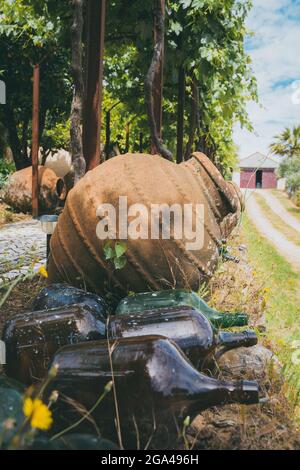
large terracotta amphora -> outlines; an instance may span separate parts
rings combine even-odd
[[[32,168],[31,166],[13,173],[10,177],[4,189],[4,193],[3,200],[14,209],[24,212],[31,212],[32,208]],[[58,177],[53,170],[44,166],[39,166],[38,171],[38,177],[39,191],[38,195],[39,199],[39,210],[40,214],[53,212],[58,207],[59,203],[65,199],[66,195],[66,190],[64,180]]]
[[[129,291],[140,292],[170,288],[184,288],[197,290],[201,282],[211,277],[217,265],[222,238],[226,238],[238,223],[241,207],[238,190],[230,183],[226,182],[216,168],[205,155],[196,152],[189,161],[178,165],[156,155],[138,154],[126,154],[109,160],[87,173],[69,193],[63,213],[60,217],[51,242],[51,256],[49,266],[49,282],[65,281],[79,287],[83,286],[94,292],[116,291],[123,295]],[[129,227],[124,227],[124,200],[128,208],[128,223],[139,226],[141,238],[123,235]],[[106,222],[110,237],[116,238],[109,242],[103,239],[103,227]],[[172,209],[183,211],[181,220],[172,213]],[[150,221],[154,221],[162,232],[153,231]],[[187,225],[197,234],[192,242],[191,231],[185,229]],[[170,232],[165,228],[169,209]],[[183,221],[181,235],[178,231],[179,221]],[[168,212],[160,213],[158,208],[164,207]]]

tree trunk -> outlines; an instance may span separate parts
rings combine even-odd
[[[196,78],[192,74],[192,96],[191,100],[190,123],[190,130],[188,142],[186,147],[184,159],[187,160],[191,157],[192,147],[194,143],[197,124],[197,111],[199,106],[199,102],[198,89]]]
[[[106,159],[109,159],[110,157],[111,143],[111,114],[112,110],[122,103],[119,101],[115,103],[106,111],[106,119],[105,117],[106,123],[106,140],[104,154],[105,152]]]
[[[163,67],[164,40],[165,28],[164,19],[165,21],[164,0],[154,0],[154,7],[155,29],[156,27],[155,36],[156,42],[154,47],[154,51],[150,67],[146,76],[145,83],[147,113],[149,122],[151,138],[152,143],[155,147],[157,152],[170,161],[174,160],[172,154],[164,145],[162,140],[159,135],[159,122],[157,122],[155,108],[156,110],[156,104],[154,101],[155,85],[156,77],[161,71],[160,67]]]
[[[25,158],[27,158],[28,140],[28,134],[29,118],[25,118],[22,125],[22,135],[21,140],[22,156]]]
[[[46,124],[46,120],[48,109],[44,107],[41,105],[40,115],[39,124],[39,137],[41,142],[42,138],[45,128]]]
[[[101,130],[103,75],[103,63],[104,49],[106,4],[106,0],[86,0],[87,10],[87,27],[88,31],[86,47],[86,64],[87,70],[83,117],[83,152],[87,169],[91,170],[100,164],[103,154],[101,150],[103,148],[101,144]]]
[[[177,153],[176,160],[179,165],[183,160],[183,149],[184,127],[184,117],[185,95],[185,70],[182,64],[179,69],[178,86],[178,96],[177,119]]]
[[[106,136],[105,151],[106,159],[109,159],[111,136],[111,112],[110,110],[106,112]]]
[[[139,137],[139,152],[142,153],[143,153],[143,137],[144,137],[142,132],[140,132]]]
[[[24,155],[22,151],[22,147],[17,131],[17,126],[13,109],[7,103],[6,108],[6,120],[9,140],[9,144],[11,148],[13,155],[15,165],[17,170],[23,169],[24,168],[30,166],[30,160]],[[27,151],[26,154],[27,156]]]
[[[127,122],[125,128],[125,153],[127,153],[129,152],[130,142],[130,124],[131,123]]]
[[[127,153],[129,152],[130,144],[130,127],[133,122],[138,118],[138,115],[135,115],[131,120],[126,123],[125,128],[125,153]]]
[[[70,129],[71,151],[74,170],[74,185],[85,175],[86,165],[83,155],[82,134],[81,126],[82,120],[83,98],[83,70],[82,66],[83,56],[82,38],[83,26],[83,0],[73,0],[73,23],[71,28],[72,42],[72,70],[74,85],[73,98],[71,108],[71,114],[70,118],[71,122]]]

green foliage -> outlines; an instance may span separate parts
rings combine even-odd
[[[300,187],[300,154],[297,154],[292,157],[287,157],[280,165],[278,171],[278,176],[286,178],[286,189],[291,195],[295,193]]]
[[[0,121],[6,128],[8,132],[8,142],[13,151],[15,162],[29,164],[27,157],[27,149],[30,144],[32,108],[32,64],[40,63],[41,76],[40,87],[40,130],[41,142],[46,152],[49,138],[43,139],[43,132],[51,129],[57,124],[66,122],[69,116],[70,104],[72,96],[72,87],[69,67],[70,63],[70,47],[68,31],[68,25],[71,12],[69,1],[56,2],[52,0],[41,2],[34,0],[2,0],[0,7],[0,23],[1,79],[5,81],[7,89],[7,104],[0,107]],[[53,146],[53,137],[49,143]]]
[[[206,151],[225,173],[234,165],[237,155],[232,138],[233,126],[237,122],[251,130],[252,128],[247,115],[246,105],[249,100],[257,100],[256,81],[252,74],[250,57],[244,51],[244,40],[247,33],[245,26],[246,17],[251,7],[251,1],[227,0],[177,0],[168,2],[166,25],[165,81],[163,108],[163,138],[168,147],[174,152],[176,145],[176,135],[178,68],[182,63],[188,77],[191,72],[197,77],[199,96],[199,128],[197,148]],[[132,115],[136,113],[140,116],[144,116],[143,124],[147,124],[144,107],[144,79],[151,60],[153,41],[151,25],[151,2],[145,4],[136,0],[131,2],[124,0],[111,2],[108,20],[108,28],[106,68],[106,88],[116,101],[120,100],[127,111]],[[190,130],[189,118],[191,113],[191,85],[187,77],[187,96],[185,110],[185,144]],[[117,107],[114,112],[116,121],[122,120],[122,107]]]
[[[291,129],[286,127],[283,132],[274,138],[274,142],[270,145],[270,149],[274,154],[286,158],[281,163],[278,170],[278,176],[286,178],[286,184],[287,192],[291,195],[295,194],[300,188],[300,126],[295,126]]]
[[[251,1],[230,1],[204,0],[203,1],[183,2],[187,10],[187,36],[184,43],[186,49],[186,39],[189,47],[185,62],[188,69],[193,69],[199,85],[201,117],[201,133],[205,140],[208,148],[213,146],[216,159],[228,166],[226,160],[227,153],[232,153],[233,148],[232,133],[233,126],[237,122],[251,130],[252,128],[247,116],[246,105],[249,99],[257,100],[256,82],[252,74],[249,57],[244,51],[244,41],[246,33],[245,22],[247,14],[251,7]]]
[[[291,158],[295,156],[300,154],[300,126],[295,126],[291,129],[286,127],[283,132],[275,137],[275,141],[270,145],[270,150],[276,155],[284,157],[289,157]]]
[[[296,202],[297,207],[300,207],[300,189],[298,189],[296,193],[295,204]]]
[[[227,175],[234,164],[236,153],[232,137],[233,126],[237,122],[251,129],[246,110],[246,102],[256,98],[256,83],[252,74],[250,60],[244,49],[244,40],[246,35],[245,20],[251,6],[251,0],[168,0],[166,22],[163,115],[163,137],[166,144],[174,154],[176,147],[176,137],[178,78],[179,66],[183,65],[186,72],[186,100],[184,122],[185,129],[184,144],[188,142],[191,127],[190,120],[192,106],[191,93],[191,74],[197,79],[199,100],[197,135],[193,147],[206,152]],[[60,147],[68,148],[69,140],[67,128],[72,91],[70,72],[70,21],[72,10],[70,1],[2,0],[0,8],[0,46],[3,59],[0,69],[8,87],[8,108],[12,110],[13,121],[8,122],[4,108],[0,109],[0,120],[9,128],[9,142],[12,147],[13,129],[17,130],[18,142],[13,147],[14,152],[26,152],[30,134],[32,85],[32,63],[41,62],[41,143],[45,150]],[[117,143],[120,152],[141,150],[146,152],[150,150],[149,126],[146,114],[144,80],[151,61],[153,49],[153,25],[152,16],[153,2],[142,2],[138,0],[112,0],[107,11],[104,83],[104,102],[101,137],[104,143],[107,135],[105,123],[107,112],[117,103],[111,112],[110,140],[109,153]]]
[[[10,442],[14,436],[16,428],[20,427],[24,419],[24,416],[22,410],[22,403],[23,405],[22,395],[16,390],[9,388],[4,387],[0,387],[0,450],[4,449]]]
[[[13,162],[7,160],[1,159],[0,160],[0,188],[5,184],[10,174],[14,172],[15,170],[15,166]]]
[[[44,149],[53,150],[57,150],[62,148],[68,150],[70,146],[70,120],[68,119],[67,121],[54,123],[52,127],[47,128],[44,132],[41,144]]]
[[[126,256],[125,255],[127,250],[127,246],[125,242],[118,241],[113,244],[111,240],[108,240],[104,246],[103,250],[104,252],[105,259],[113,262],[115,269],[119,270],[124,268],[127,262]]]

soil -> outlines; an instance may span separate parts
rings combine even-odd
[[[0,313],[0,335],[2,335],[3,327],[6,321],[14,317],[16,314],[28,311],[30,311],[31,305],[33,299],[42,288],[46,285],[46,281],[42,278],[37,276],[33,279],[18,284],[12,291],[10,295],[5,303],[1,308]],[[1,299],[3,292],[0,288],[0,299]]]

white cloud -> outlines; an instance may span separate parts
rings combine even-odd
[[[300,0],[254,0],[254,6],[249,16],[247,24],[249,29],[255,33],[254,37],[247,41],[247,46],[253,62],[253,69],[258,81],[258,90],[261,107],[251,102],[248,107],[250,118],[256,131],[252,134],[237,127],[235,131],[235,140],[240,149],[240,157],[246,156],[256,151],[268,152],[268,146],[272,142],[274,135],[280,132],[286,126],[300,124],[300,104],[293,103],[292,97],[295,92],[291,84],[296,80],[300,80],[300,55],[298,49],[300,42]]]

